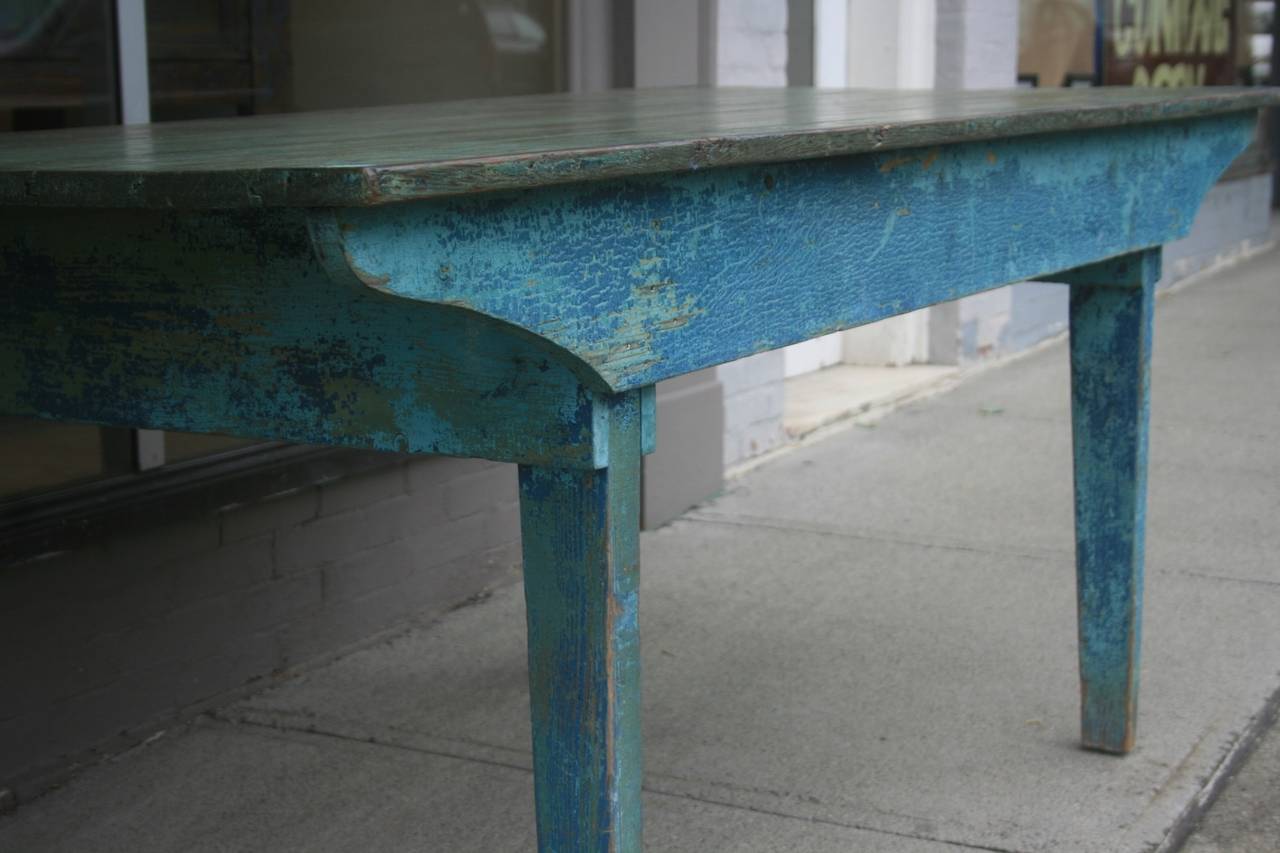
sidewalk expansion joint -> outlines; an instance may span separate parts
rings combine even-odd
[[[963,552],[1017,557],[1047,562],[1073,558],[1073,550],[1055,548],[1013,549],[955,541],[932,540],[885,533],[861,532],[824,525],[746,515],[723,515],[705,511],[694,511],[683,517],[685,521],[753,528],[761,528],[799,534],[813,534],[838,538],[877,542],[933,549],[953,550]]]
[[[529,766],[476,755],[431,748],[383,739],[373,735],[360,736],[324,728],[315,723],[304,726],[292,725],[266,714],[267,719],[256,719],[251,716],[233,716],[218,712],[212,718],[229,727],[241,726],[268,733],[272,732],[319,737],[349,743],[474,763],[520,771],[527,774],[532,772]],[[474,745],[498,751],[511,751],[506,748],[485,743],[475,743]],[[436,739],[441,739],[434,736],[422,735]]]
[[[885,543],[930,549],[939,549],[970,553],[1009,556],[1039,561],[1052,562],[1061,559],[1073,560],[1074,551],[1070,549],[1041,548],[1037,549],[1011,549],[953,541],[930,540],[880,533],[862,532],[816,524],[746,515],[723,515],[703,510],[696,510],[681,517],[684,521],[717,525],[767,529],[796,534],[811,534],[836,538]],[[1148,575],[1174,575],[1202,580],[1260,586],[1269,589],[1280,588],[1280,582],[1261,578],[1247,578],[1190,570],[1171,570],[1159,568],[1148,563]]]
[[[801,821],[857,831],[927,842],[969,850],[985,851],[985,853],[1023,853],[1015,849],[975,844],[947,839],[898,831],[823,817],[798,815],[783,811],[742,804],[684,792],[673,792],[656,789],[646,785],[643,789],[649,793],[697,802],[768,816]]]
[[[1270,589],[1280,588],[1280,582],[1261,578],[1236,577],[1192,570],[1157,570],[1161,574],[1169,574],[1217,582],[1222,582],[1264,587]]]
[[[464,751],[452,751],[387,740],[376,735],[354,735],[324,727],[325,722],[340,724],[344,721],[310,718],[314,721],[303,725],[288,721],[289,712],[256,712],[229,714],[223,710],[210,715],[211,719],[229,728],[242,726],[263,734],[277,733],[321,738],[341,742],[479,764],[531,774],[529,765],[488,758]],[[642,789],[652,795],[685,800],[768,816],[831,826],[851,830],[928,842],[987,853],[1021,853],[1012,849],[975,844],[888,829],[825,817],[795,814],[783,810],[743,804],[692,793],[667,789],[647,784]],[[476,741],[460,741],[459,743],[491,750],[510,751],[507,747]],[[440,740],[438,736],[415,732],[405,733]],[[717,785],[715,781],[701,780],[703,784]]]

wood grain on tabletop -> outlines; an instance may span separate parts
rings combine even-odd
[[[475,192],[734,165],[774,162],[1075,129],[1108,127],[1254,109],[1280,102],[1280,89],[1254,88],[1148,89],[1116,88],[960,92],[790,89],[675,89],[621,90],[585,95],[559,94],[223,119],[10,134],[0,140],[0,205],[211,208],[275,206],[362,206]]]

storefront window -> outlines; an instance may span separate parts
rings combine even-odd
[[[1091,82],[1099,84],[1170,87],[1232,84],[1249,81],[1254,60],[1248,44],[1256,3],[1236,0],[1020,0],[1019,78],[1037,86],[1061,86]]]
[[[1096,20],[1093,0],[1021,0],[1018,68],[1019,78],[1036,86],[1053,87],[1071,85],[1080,81],[1093,81],[1095,74]]]
[[[292,96],[288,108],[305,110],[546,92],[562,88],[562,29],[557,3],[546,0],[468,0],[462,2],[422,3],[411,0],[386,0],[357,4],[334,0],[316,0],[296,5],[290,26]]]
[[[104,0],[10,0],[0,5],[0,133],[106,124],[117,122],[117,107],[113,4]],[[0,418],[0,500],[132,470],[129,456],[118,451],[130,441],[128,431],[9,417]]]
[[[444,3],[415,0],[367,0],[358,4],[340,0],[239,0],[147,0],[147,19],[153,121],[213,116],[358,107],[556,91],[564,87],[563,0],[453,0]]]
[[[1185,0],[1176,3],[1169,0],[1108,0],[1104,6],[1102,33],[1103,84],[1167,87],[1230,85],[1237,82],[1236,28],[1238,4],[1232,0]]]
[[[129,473],[133,468],[131,455],[119,452],[122,447],[127,450],[131,436],[129,430],[119,430],[14,417],[0,417],[0,501],[79,483],[106,476]]]
[[[114,123],[117,118],[113,4],[107,0],[8,0],[0,5],[0,129],[11,131],[57,128]]]

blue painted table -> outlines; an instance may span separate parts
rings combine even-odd
[[[1119,753],[1133,746],[1140,628],[1150,336],[1161,244],[1186,234],[1202,196],[1252,136],[1257,108],[1280,99],[1270,90],[1089,90],[963,93],[692,89],[618,92],[13,135],[0,144],[0,411],[11,414],[519,462],[539,847],[546,851],[638,851],[641,846],[641,762],[637,602],[640,456],[654,445],[654,383],[662,379],[1018,280],[1045,279],[1069,284],[1083,744]]]

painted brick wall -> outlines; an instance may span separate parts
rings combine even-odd
[[[1008,88],[1016,84],[1019,0],[936,0],[937,50],[935,62],[936,88],[949,90],[968,89]]]
[[[785,86],[787,82],[787,0],[719,0],[716,17],[716,84],[723,86]]]
[[[723,86],[785,86],[787,61],[787,0],[719,0],[716,15],[716,84]],[[724,463],[727,468],[780,445],[785,439],[783,424],[783,384],[785,368],[784,354],[781,350],[760,354],[721,366],[716,373],[724,389]]]
[[[0,787],[13,786],[23,797],[76,761],[92,759],[92,750],[118,748],[176,713],[195,708],[293,665],[325,657],[411,619],[442,612],[491,585],[512,581],[519,562],[519,519],[514,466],[467,460],[424,458],[185,519],[106,538],[76,550],[49,554],[0,569]]]
[[[952,336],[957,340],[937,349],[954,354],[955,361],[968,362],[1020,350],[1065,328],[1065,294],[1062,288],[1047,284],[1024,283],[967,297],[930,315],[942,328],[931,330],[931,337]],[[1016,0],[937,0],[935,85],[942,90],[1008,88],[1016,84],[1018,25],[1018,4]]]
[[[1262,174],[1217,184],[1211,188],[1197,213],[1191,232],[1188,237],[1167,246],[1164,253],[1162,287],[1248,252],[1262,248],[1271,241],[1270,222],[1270,209],[1272,202],[1272,180],[1270,175]]]
[[[724,364],[717,369],[717,377],[722,385],[724,396],[724,466],[731,467],[781,445],[785,440],[783,417],[785,397],[785,359],[780,349]]]

